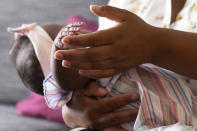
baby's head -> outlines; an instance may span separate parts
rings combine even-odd
[[[32,44],[28,37],[24,36],[17,36],[14,41],[13,44],[12,48],[10,51],[10,55],[11,59],[14,64],[17,71],[25,87],[37,93],[42,94],[43,94],[42,83],[44,79],[44,76],[39,62],[34,51],[33,45]]]
[[[43,85],[44,75],[42,71],[41,67],[34,50],[33,46],[31,42],[27,36],[22,36],[18,35],[15,39],[13,43],[13,45],[10,51],[10,55],[11,59],[14,64],[17,71],[25,87],[39,94],[43,94]],[[52,39],[54,39],[59,31],[62,27],[62,26],[50,24],[48,25],[46,25],[42,26]]]

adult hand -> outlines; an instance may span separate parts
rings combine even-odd
[[[67,125],[72,128],[77,127],[85,127],[95,129],[110,131],[111,130],[123,131],[124,130],[118,127],[120,124],[129,122],[135,120],[137,115],[138,110],[131,110],[133,109],[127,110],[122,110],[116,111],[119,109],[123,106],[129,103],[134,102],[138,100],[139,96],[135,93],[131,94],[120,95],[112,98],[106,98],[98,99],[94,96],[105,96],[106,94],[105,90],[100,88],[94,83],[91,83],[87,89],[81,92],[75,92],[73,95],[72,99],[68,104],[68,105],[63,107],[62,112],[64,120],[66,124]],[[86,94],[83,93],[86,92]]]
[[[84,47],[88,47],[90,48],[85,48],[65,50],[60,50],[56,52],[55,57],[56,59],[65,60],[63,63],[63,66],[71,68],[81,69],[78,71],[82,75],[94,78],[107,77],[112,76],[121,72],[129,70],[131,68],[141,64],[150,62],[153,56],[155,55],[157,46],[152,42],[153,40],[152,36],[154,32],[154,28],[146,23],[137,16],[130,12],[125,10],[113,7],[107,6],[90,6],[93,13],[99,16],[107,18],[117,22],[117,26],[105,30],[101,30],[96,32],[76,36],[72,36],[64,37],[62,40],[65,45],[74,45]]]

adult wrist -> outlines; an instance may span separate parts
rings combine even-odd
[[[152,55],[150,59],[150,63],[157,65],[160,65],[165,58],[169,53],[169,44],[170,46],[169,41],[170,37],[169,34],[170,36],[168,29],[165,29],[156,27],[152,27],[152,31],[151,36],[152,40],[151,43],[153,48],[152,53]]]

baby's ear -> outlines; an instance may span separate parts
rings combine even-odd
[[[42,25],[42,27],[49,35],[52,39],[53,41],[55,39],[59,32],[64,26],[63,25],[53,24],[44,24],[46,25]]]

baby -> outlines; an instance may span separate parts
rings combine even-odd
[[[18,33],[15,33],[15,39],[9,53],[11,59],[25,87],[39,94],[43,95],[43,90],[42,86],[44,78],[45,78],[41,67],[37,57],[34,50],[33,45],[29,38],[25,35],[22,34],[22,32]],[[52,24],[48,24],[50,25],[43,25],[42,27],[48,34],[52,39],[55,39],[56,36],[59,31],[63,26]],[[20,28],[17,30],[21,30]]]
[[[192,125],[192,119],[196,118],[194,111],[196,109],[195,105],[195,101],[191,97],[193,96],[191,91],[189,89],[187,83],[183,79],[179,77],[174,73],[153,65],[149,64],[145,64],[135,68],[134,68],[124,73],[114,76],[110,78],[98,79],[97,81],[100,85],[102,87],[106,89],[108,93],[108,97],[112,97],[118,94],[122,94],[129,93],[134,91],[139,92],[141,98],[141,102],[132,103],[124,107],[124,109],[140,109],[135,123],[130,122],[121,126],[127,130],[143,130],[179,123],[187,125]],[[8,30],[19,34],[26,35],[31,41],[45,77],[44,84],[44,92],[46,101],[50,108],[59,108],[63,106],[69,101],[72,95],[72,91],[76,90],[83,89],[90,80],[89,78],[83,77],[79,75],[77,70],[69,69],[62,67],[62,61],[54,59],[54,54],[56,50],[63,49],[73,49],[71,48],[84,49],[79,47],[68,47],[61,43],[61,39],[68,35],[79,35],[86,32],[80,32],[80,28],[83,24],[79,22],[67,26],[61,29],[54,42],[53,41],[54,36],[49,33],[50,31],[45,30],[41,27],[35,24],[25,25],[20,28],[16,29],[10,29]],[[60,29],[61,27],[57,25],[56,29]]]

